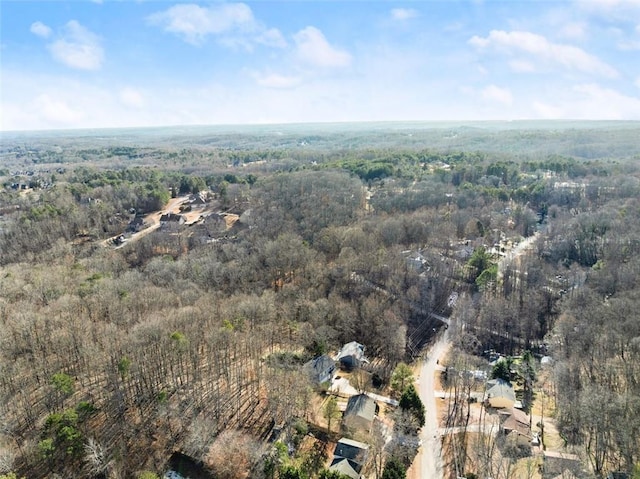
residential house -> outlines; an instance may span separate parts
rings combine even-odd
[[[184,216],[179,214],[171,213],[167,213],[160,216],[160,223],[161,227],[172,225],[183,225],[186,221]]]
[[[364,443],[346,438],[342,438],[338,442],[335,448],[332,462],[330,466],[329,470],[336,471],[354,479],[359,479],[361,470],[365,464],[367,458],[369,446]]]
[[[194,238],[196,242],[203,243],[207,243],[214,239],[224,237],[227,233],[228,228],[224,216],[217,213],[206,215],[201,215],[198,220],[191,225],[191,230],[190,237]]]
[[[517,445],[528,446],[531,444],[532,436],[530,425],[530,418],[522,411],[515,408],[508,410],[504,410],[499,413],[502,417],[502,423],[500,427],[502,432],[514,440]]]
[[[138,232],[142,230],[148,226],[143,217],[137,216],[132,220],[130,221],[127,227],[127,231],[132,232]]]
[[[494,408],[513,408],[516,401],[515,392],[510,382],[499,379],[487,381],[488,388],[485,394],[485,405]]]
[[[344,476],[346,476],[352,479],[361,479],[361,474],[352,467],[350,462],[346,459],[338,459],[334,458],[329,468],[330,471],[334,471]]]
[[[324,354],[304,364],[303,369],[308,375],[313,383],[318,384],[329,382],[333,379],[336,371],[336,363],[332,358],[325,354]]]
[[[189,203],[195,206],[196,205],[202,205],[206,204],[207,200],[207,192],[203,191],[202,191],[195,194],[191,194],[188,199]]]
[[[427,259],[419,252],[413,252],[409,250],[402,253],[407,254],[406,259],[407,269],[420,273],[424,271],[429,271],[430,268]]]
[[[353,341],[344,345],[338,355],[337,360],[339,362],[342,369],[349,371],[359,367],[368,362],[364,355],[364,346],[354,341]]]
[[[365,394],[359,394],[349,398],[346,408],[343,414],[342,425],[343,429],[351,431],[363,431],[370,432],[378,407],[375,401],[370,397]]]

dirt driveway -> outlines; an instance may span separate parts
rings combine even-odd
[[[181,212],[180,207],[189,200],[189,196],[182,196],[180,197],[172,198],[161,211],[152,212],[144,216],[144,223],[148,225],[145,229],[134,233],[127,237],[124,242],[114,246],[116,237],[107,239],[102,242],[103,246],[112,246],[116,249],[124,247],[126,245],[139,240],[143,238],[160,227],[160,219],[163,214],[171,213],[183,215],[187,224],[195,222],[204,214],[211,212],[210,205],[205,205],[197,206],[186,212]]]

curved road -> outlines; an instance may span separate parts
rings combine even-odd
[[[451,431],[443,430],[439,427],[439,419],[437,413],[437,400],[435,394],[434,378],[436,371],[440,369],[439,360],[443,359],[451,345],[449,338],[449,329],[445,329],[443,333],[433,345],[422,365],[419,376],[419,395],[426,409],[425,424],[421,431],[420,437],[422,445],[411,467],[410,479],[442,479],[444,475],[442,456],[442,449],[441,436]],[[515,260],[533,246],[540,235],[538,231],[534,235],[522,241],[504,257],[498,261],[499,275],[503,271],[506,264]],[[450,319],[430,313],[430,316],[440,320],[450,326]]]

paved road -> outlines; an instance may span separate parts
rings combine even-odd
[[[503,275],[505,267],[515,262],[520,256],[533,247],[535,242],[540,236],[540,232],[535,232],[533,235],[523,240],[517,245],[498,260],[498,272],[497,274],[499,278]]]
[[[448,329],[442,335],[432,347],[422,365],[419,378],[419,395],[426,409],[425,424],[421,431],[422,446],[414,462],[418,461],[420,473],[420,478],[429,479],[441,479],[443,476],[442,453],[439,422],[437,412],[434,381],[434,376],[438,367],[439,360],[443,358],[451,345],[448,336]]]

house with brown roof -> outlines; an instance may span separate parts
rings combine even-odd
[[[501,424],[500,428],[503,433],[513,439],[518,445],[527,446],[531,445],[532,435],[529,416],[521,410],[512,407],[510,410],[504,410],[499,413],[501,417]]]

